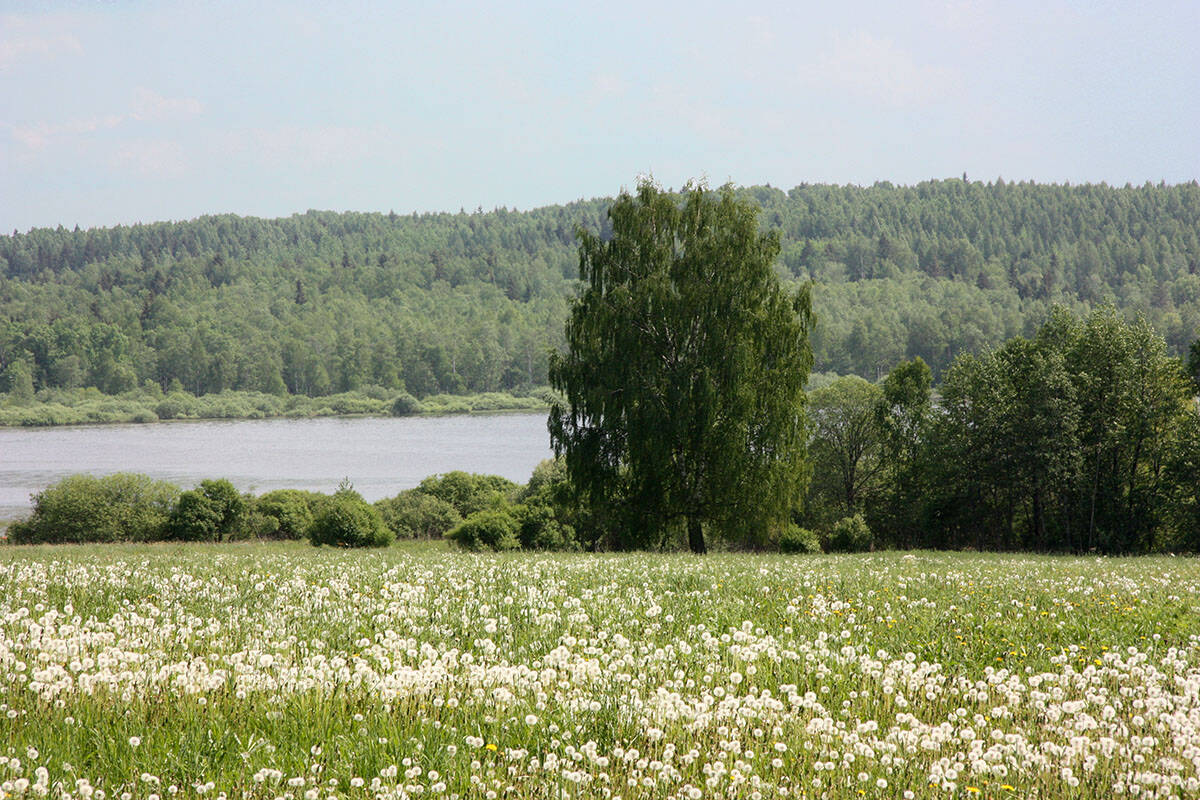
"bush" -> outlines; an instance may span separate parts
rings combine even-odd
[[[203,480],[199,486],[180,495],[167,524],[167,534],[169,538],[186,541],[221,541],[234,538],[242,532],[243,517],[247,510],[247,502],[229,480]]]
[[[501,503],[519,486],[501,476],[472,474],[461,471],[453,471],[442,475],[430,476],[421,481],[417,488],[424,493],[438,498],[450,504],[464,519],[476,512]]]
[[[404,392],[397,396],[392,402],[390,406],[390,411],[391,415],[396,417],[413,415],[421,413],[423,409],[421,403],[411,394]]]
[[[240,533],[239,538],[268,539],[277,539],[282,538],[279,534],[279,520],[273,516],[254,510],[245,515]]]
[[[298,490],[284,489],[266,493],[257,499],[254,506],[257,513],[273,518],[276,522],[275,532],[271,536],[287,539],[299,539],[304,537],[313,518],[314,493]],[[323,499],[324,495],[317,495]]]
[[[82,475],[70,476],[34,496],[34,509],[32,517],[9,526],[9,540],[16,543],[39,543],[148,541],[161,538],[170,510],[179,494],[179,487],[139,474],[119,473],[101,477]]]
[[[534,497],[544,498],[556,494],[558,489],[567,485],[568,477],[564,459],[545,459],[537,464],[527,484],[519,489],[515,498],[520,502],[524,502],[527,498]]]
[[[830,538],[830,550],[837,552],[863,552],[871,549],[873,541],[872,534],[861,514],[855,514],[854,516],[841,519],[832,526]]]
[[[779,548],[781,553],[816,553],[821,552],[821,546],[820,539],[817,533],[809,529],[803,528],[792,523],[781,535],[779,541]]]
[[[512,506],[512,513],[519,525],[518,536],[522,548],[542,550],[579,550],[575,537],[575,533],[572,527],[559,521],[554,508],[549,505],[533,502]]]
[[[448,531],[461,523],[463,518],[450,503],[416,489],[400,492],[396,497],[378,501],[375,505],[388,527],[400,538],[441,538]]]
[[[473,513],[446,535],[465,549],[472,550],[488,549],[495,551],[516,550],[522,545],[518,536],[520,526],[510,507],[487,509]]]
[[[377,510],[352,489],[345,487],[338,490],[324,508],[317,513],[307,532],[313,546],[327,545],[345,547],[383,547],[392,543],[394,535],[384,522]]]

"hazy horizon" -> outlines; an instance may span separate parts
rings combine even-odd
[[[1187,183],[1200,177],[1200,53],[1190,42],[1200,25],[1200,4],[1162,1],[1136,6],[1079,2],[1005,3],[970,0],[808,8],[769,2],[729,10],[717,4],[566,8],[546,2],[505,9],[470,3],[412,7],[295,3],[60,4],[49,11],[0,0],[0,202],[0,230],[136,224],[222,214],[278,218],[309,210],[456,213],[458,209],[529,209],[615,194],[646,173],[672,188],[692,179],[787,188],[803,183],[908,185],[967,174],[972,180],[1053,183]]]

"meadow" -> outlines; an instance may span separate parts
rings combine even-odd
[[[1117,559],[922,552],[834,556],[720,555],[470,555],[422,545],[352,552],[287,544],[0,548],[0,797],[67,797],[101,800],[205,798],[745,798],[974,797],[1001,798],[1187,797],[1200,795],[1200,558]]]

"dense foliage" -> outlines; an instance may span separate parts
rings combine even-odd
[[[920,360],[899,365],[879,387],[861,387],[848,377],[815,394],[823,398],[814,433],[814,470],[827,479],[816,482],[801,516],[807,524],[826,526],[836,517],[862,513],[875,533],[866,543],[883,546],[1124,553],[1162,552],[1200,549],[1200,468],[1200,419],[1192,385],[1180,360],[1168,356],[1165,342],[1142,320],[1126,323],[1109,307],[1080,319],[1059,308],[1031,339],[1016,337],[998,348],[960,356],[947,371],[938,402],[933,399],[929,369]],[[874,396],[874,415],[865,407]]]
[[[599,199],[519,213],[508,211],[421,215],[308,213],[278,220],[217,216],[188,221],[85,230],[41,229],[0,237],[0,389],[12,404],[27,404],[38,391],[92,387],[113,395],[151,383],[200,395],[230,390],[318,395],[369,389],[392,399],[403,389],[423,401],[430,394],[520,390],[547,383],[548,350],[563,346],[563,325],[578,277],[577,226],[607,239],[609,200]],[[760,205],[759,225],[780,235],[782,275],[798,282],[812,280],[819,321],[812,340],[817,370],[877,378],[900,361],[920,356],[938,377],[956,355],[1032,334],[1058,302],[1081,313],[1109,301],[1126,315],[1142,312],[1177,356],[1189,347],[1200,325],[1200,193],[1198,185],[1124,187],[985,183],[945,180],[910,187],[801,185],[789,191],[754,186],[738,194]]]
[[[58,543],[148,541],[162,538],[168,519],[181,497],[178,487],[137,474],[119,473],[101,477],[86,475],[70,476],[34,496],[34,511],[28,519],[11,524],[6,534],[13,543]]]
[[[346,481],[332,494],[290,489],[274,490],[258,497],[239,493],[227,479],[202,480],[194,489],[181,492],[179,487],[138,474],[117,474],[100,477],[72,475],[35,495],[33,511],[27,519],[10,524],[7,541],[18,544],[49,543],[180,541],[210,542],[258,539],[306,539],[313,543],[340,546],[384,546],[398,539],[440,539],[449,535],[467,518],[475,526],[448,537],[472,549],[510,549],[516,547],[541,550],[579,549],[574,526],[581,518],[561,462],[545,461],[536,468],[528,484],[518,484],[499,476],[454,472],[427,477],[419,486],[369,505]],[[494,536],[480,527],[481,519],[511,535]]]
[[[383,547],[392,543],[395,535],[385,523],[377,508],[368,503],[348,485],[344,484],[316,514],[307,531],[310,542],[315,546],[328,545],[342,547]]]
[[[183,492],[176,502],[167,521],[165,531],[167,538],[185,541],[224,541],[234,538],[245,529],[245,516],[248,510],[248,504],[231,482],[225,479],[203,480],[195,489]]]
[[[794,294],[783,289],[772,269],[779,250],[778,237],[758,231],[756,206],[737,200],[728,186],[714,196],[701,187],[689,188],[681,202],[645,180],[634,195],[623,193],[610,210],[613,233],[607,240],[583,232],[579,258],[585,286],[567,321],[567,351],[552,358],[549,379],[565,398],[551,407],[549,426],[554,451],[564,457],[571,479],[590,508],[610,510],[619,518],[621,547],[661,544],[684,524],[692,552],[706,552],[705,528],[711,536],[746,542],[785,522],[805,483],[804,387],[813,362],[807,336],[812,320],[807,286]]]

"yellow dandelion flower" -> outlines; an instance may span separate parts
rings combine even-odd
[[[492,743],[489,743],[485,745],[485,749],[492,751],[496,751],[498,749],[496,744]]]

